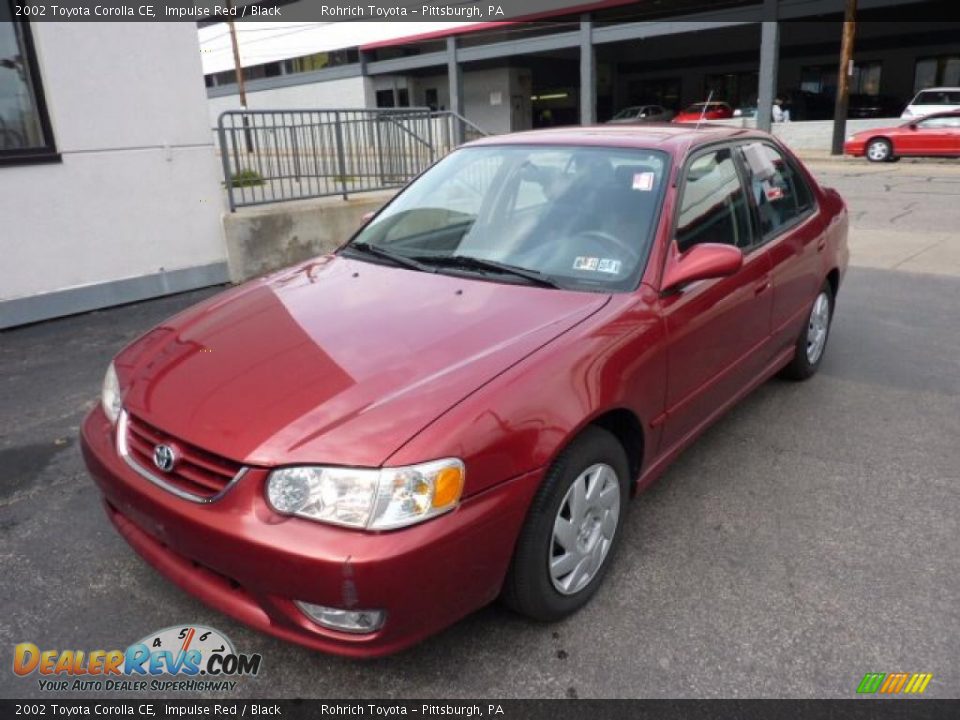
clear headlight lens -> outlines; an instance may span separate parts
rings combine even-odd
[[[103,381],[101,399],[103,411],[113,424],[117,422],[122,406],[122,400],[117,376],[112,361],[107,370]]]
[[[460,499],[464,482],[464,465],[459,459],[451,458],[406,467],[370,469],[306,466],[279,469],[271,473],[266,488],[268,502],[277,512],[323,522],[351,527],[384,530],[412,525],[453,509]]]

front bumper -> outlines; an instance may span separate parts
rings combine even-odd
[[[403,530],[376,533],[350,530],[276,514],[264,500],[265,469],[251,469],[218,501],[203,505],[186,501],[151,483],[132,470],[116,452],[114,429],[98,405],[85,419],[81,429],[81,444],[86,465],[104,496],[107,515],[127,542],[150,564],[183,589],[235,619],[263,632],[319,650],[352,657],[372,657],[396,652],[436,632],[496,598],[499,593],[521,525],[541,477],[541,470],[527,473],[463,501],[455,511]],[[387,622],[376,632],[360,635],[331,630],[315,624],[296,607],[294,600],[339,608],[385,609]]]
[[[866,144],[865,141],[859,140],[847,140],[844,144],[844,154],[856,157],[862,157],[865,153],[865,148]]]

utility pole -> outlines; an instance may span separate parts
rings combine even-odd
[[[228,18],[227,22],[229,30],[235,66],[235,75],[238,88],[241,107],[244,111],[247,109],[245,87],[242,66],[240,56],[235,24],[232,18],[233,4],[233,0],[226,0],[226,6],[228,10]]]
[[[253,152],[251,133],[249,125],[249,119],[246,114],[247,106],[243,69],[241,62],[235,24],[233,20],[233,0],[226,0],[226,6],[228,10],[228,18],[227,22],[230,35],[235,67],[235,76],[238,87],[241,109],[243,112],[242,119],[244,130],[244,136],[246,149],[248,153]]]
[[[831,155],[842,155],[845,135],[849,96],[849,80],[853,73],[853,54],[856,25],[857,0],[847,0],[843,24],[841,52],[837,78],[837,89],[834,116],[834,126]]]

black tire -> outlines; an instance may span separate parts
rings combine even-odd
[[[813,376],[819,368],[826,351],[835,306],[833,290],[829,282],[825,282],[818,293],[811,306],[807,321],[802,328],[796,341],[794,355],[791,361],[780,373],[781,377],[788,379],[799,381],[805,380]],[[825,296],[829,304],[825,332],[820,350],[812,362],[808,352],[808,344],[814,319],[814,314],[820,296]]]
[[[866,143],[865,155],[869,162],[887,162],[893,155],[892,146],[889,140],[885,138],[872,138]]]
[[[587,603],[596,591],[610,566],[622,536],[629,492],[629,464],[623,447],[611,433],[599,427],[588,426],[556,459],[549,469],[532,503],[517,543],[501,596],[504,603],[518,613],[539,621],[555,621],[573,613]],[[570,594],[561,593],[554,585],[549,565],[557,546],[554,540],[554,525],[572,485],[583,473],[596,464],[605,464],[614,471],[619,487],[619,508],[615,527],[609,547],[598,568],[585,586]]]

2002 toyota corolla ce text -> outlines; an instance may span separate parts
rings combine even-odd
[[[117,355],[104,380],[102,401],[83,422],[82,441],[87,465],[103,493],[107,514],[128,543],[170,580],[222,611],[260,630],[317,649],[353,657],[397,652],[498,597],[527,617],[551,621],[576,611],[595,593],[618,547],[629,496],[649,485],[698,434],[736,401],[778,371],[800,380],[814,374],[823,358],[836,298],[847,264],[847,211],[837,192],[822,188],[792,154],[766,133],[673,125],[549,130],[489,138],[464,146],[421,175],[336,252],[220,294],[154,328]]]

